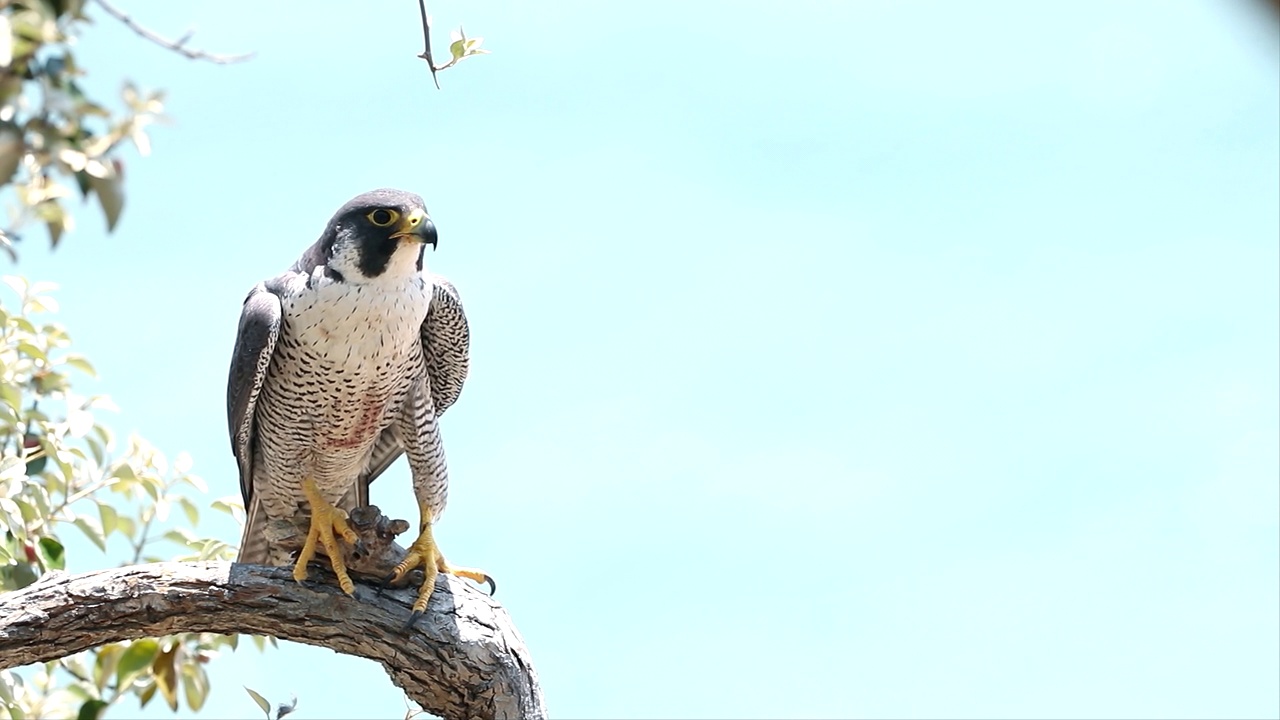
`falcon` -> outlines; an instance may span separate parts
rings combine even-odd
[[[389,579],[397,583],[412,569],[422,567],[426,576],[413,607],[410,624],[425,611],[439,571],[493,584],[483,571],[449,565],[435,543],[432,529],[446,505],[448,474],[437,418],[457,400],[469,368],[469,328],[456,290],[445,278],[424,272],[425,245],[437,246],[437,232],[418,194],[384,188],[359,195],[340,207],[319,237],[286,272],[254,286],[244,301],[229,375],[227,401],[229,431],[247,515],[238,562],[287,566],[289,553],[270,545],[263,531],[269,522],[309,512],[309,534],[292,570],[295,580],[302,582],[319,545],[324,549],[343,592],[354,594],[340,544],[359,541],[347,520],[349,511],[368,504],[368,486],[402,454],[407,456],[420,515],[420,533]]]

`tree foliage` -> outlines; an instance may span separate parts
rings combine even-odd
[[[58,309],[49,285],[7,276],[4,281],[17,297],[0,303],[0,592],[24,587],[66,567],[69,554],[100,551],[108,562],[138,563],[168,558],[229,558],[234,550],[224,542],[195,535],[207,491],[185,453],[172,460],[138,436],[119,444],[96,414],[114,408],[107,396],[84,396],[72,390],[76,374],[94,374],[89,360],[71,351],[67,330],[47,317]],[[0,191],[8,213],[0,228],[0,246],[16,259],[15,245],[29,225],[44,225],[54,247],[74,224],[68,201],[76,195],[96,199],[108,230],[115,229],[124,205],[122,146],[131,143],[143,155],[149,154],[148,126],[162,117],[162,94],[144,92],[126,81],[120,94],[124,108],[113,110],[81,88],[82,71],[73,52],[74,42],[87,23],[84,0],[0,0]],[[182,699],[192,711],[201,708],[209,690],[204,665],[219,649],[236,646],[237,637],[185,634],[110,645],[23,672],[0,671],[0,717],[96,717],[130,695],[145,705],[158,695],[175,711]],[[238,499],[214,500],[213,509],[238,513]]]
[[[184,452],[172,460],[138,436],[119,444],[97,414],[115,408],[107,396],[77,394],[72,387],[77,376],[94,373],[88,359],[71,351],[67,330],[47,317],[57,309],[50,283],[29,284],[11,275],[3,280],[16,299],[0,301],[0,591],[22,588],[67,567],[69,554],[100,554],[122,564],[174,559],[231,559],[235,549],[222,540],[198,537],[194,532],[205,510],[241,515],[238,497],[208,501],[206,483],[192,472],[192,460]],[[159,695],[175,711],[182,700],[192,712],[202,707],[210,686],[203,666],[221,649],[238,645],[236,636],[189,633],[106,646],[48,664],[30,673],[0,672],[0,717],[94,717],[131,695],[145,705]]]
[[[126,81],[120,94],[124,108],[115,110],[84,92],[79,80],[84,74],[72,51],[73,43],[87,22],[83,0],[0,0],[0,180],[8,211],[7,222],[0,224],[0,246],[12,256],[25,227],[33,223],[44,224],[54,247],[75,223],[65,201],[77,194],[86,200],[96,198],[109,229],[115,228],[124,206],[123,163],[117,151],[130,142],[145,156],[150,149],[146,128],[163,116],[163,94],[143,91]]]

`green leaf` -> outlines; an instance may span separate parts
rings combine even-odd
[[[96,653],[93,675],[93,680],[100,693],[106,688],[107,678],[115,675],[118,662],[124,650],[124,646],[117,644],[110,644],[99,648]]]
[[[116,530],[119,525],[119,515],[117,510],[112,505],[99,501],[97,503],[101,519],[102,531],[104,538]]]
[[[46,352],[43,349],[31,342],[27,341],[19,341],[15,344],[18,351],[24,355],[33,359],[43,362],[47,360]]]
[[[157,686],[153,680],[145,686],[139,694],[139,699],[140,707],[145,707],[154,696],[157,690]]]
[[[15,677],[7,670],[2,670],[0,673],[0,701],[7,705],[13,704],[15,700],[13,689]],[[20,677],[17,684],[21,684]]]
[[[161,694],[172,711],[176,712],[179,706],[178,699],[178,681],[176,663],[176,658],[178,646],[175,645],[157,656],[152,666],[152,671]]]
[[[91,363],[83,356],[76,354],[69,354],[60,359],[60,363],[73,367],[85,373],[91,377],[96,378],[97,374]]]
[[[193,546],[196,539],[192,533],[184,528],[174,528],[165,532],[162,536],[163,538],[180,545],[187,546]]]
[[[193,526],[198,525],[199,519],[199,511],[195,503],[185,496],[177,496],[175,499],[182,508],[189,522]]]
[[[147,638],[135,641],[124,651],[119,660],[116,671],[117,687],[122,690],[128,687],[137,676],[153,664],[160,650],[158,640]]]
[[[0,497],[0,525],[4,525],[18,540],[26,540],[26,527],[22,517],[21,509],[13,499],[6,497]]]
[[[85,701],[81,706],[77,715],[77,720],[99,720],[103,712],[107,708],[108,703],[99,699],[91,699]]]
[[[2,400],[17,413],[21,413],[23,403],[21,390],[15,385],[8,383],[4,383],[0,385],[0,400]]]
[[[185,666],[182,675],[182,687],[189,709],[194,712],[198,712],[202,707],[207,697],[208,687],[208,679],[203,666],[197,663]]]
[[[106,551],[105,538],[103,530],[96,519],[86,515],[81,514],[76,516],[73,524],[81,529],[84,533],[98,548],[104,552]]]
[[[193,474],[183,474],[179,481],[184,482],[203,494],[208,494],[208,487],[206,482],[200,476]],[[186,471],[182,471],[181,472],[186,473]]]
[[[128,516],[118,516],[116,524],[117,531],[132,541],[136,538],[138,527],[137,522],[132,518]]]
[[[255,691],[245,686],[246,691],[266,715],[266,717],[270,720],[270,715],[271,705],[264,697]]]
[[[90,173],[89,183],[98,199],[105,218],[108,232],[115,229],[124,206],[124,196],[121,178],[113,171],[107,177],[98,177]]]
[[[44,294],[58,290],[59,286],[57,283],[48,281],[37,281],[30,284],[28,292],[32,295],[39,295]]]
[[[54,570],[61,570],[65,569],[65,549],[59,541],[51,537],[41,537],[38,542],[38,550],[46,568]]]
[[[137,475],[132,465],[127,462],[121,462],[111,469],[110,476],[119,480],[128,482],[137,480]]]
[[[0,278],[0,281],[2,281],[7,285],[20,297],[25,297],[29,284],[25,277],[14,275],[7,275]]]
[[[21,159],[26,151],[21,132],[12,122],[0,123],[0,184],[7,184],[18,169]],[[7,53],[11,60],[12,52],[12,35],[6,15],[0,31],[0,48],[8,44]],[[4,50],[0,50],[0,59],[6,54]],[[10,63],[4,62],[5,67]]]
[[[15,455],[7,454],[0,460],[0,481],[4,481],[23,477],[25,474],[25,464],[22,458]]]
[[[37,519],[42,517],[36,507],[26,499],[20,497],[14,499],[14,503],[18,506],[22,517],[25,523],[29,525],[34,524]]]
[[[42,213],[48,216],[45,222],[50,238],[50,246],[56,248],[67,228],[67,218],[60,207],[53,201],[45,203],[42,203],[41,207],[53,206],[58,208],[58,213]]]
[[[37,580],[38,576],[32,566],[27,563],[20,563],[15,565],[11,566],[10,571],[13,585],[12,589],[19,589],[27,587]]]

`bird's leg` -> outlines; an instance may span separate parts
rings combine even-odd
[[[408,547],[408,555],[395,568],[388,582],[399,582],[413,568],[422,567],[425,577],[417,598],[413,605],[408,625],[411,626],[424,613],[434,589],[437,573],[442,572],[469,579],[479,583],[488,583],[492,591],[496,591],[496,584],[489,575],[478,569],[454,566],[447,562],[437,546],[433,536],[430,510],[425,504],[420,506],[421,515],[420,532],[418,538]]]
[[[300,486],[311,508],[310,527],[306,540],[295,565],[293,574],[296,581],[301,582],[307,578],[307,565],[314,557],[318,543],[323,545],[342,590],[349,595],[354,594],[354,585],[347,572],[342,550],[337,541],[337,535],[354,544],[360,539],[347,522],[346,513],[326,501],[319,491],[313,479],[307,477]]]

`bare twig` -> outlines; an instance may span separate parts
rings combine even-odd
[[[189,32],[176,40],[168,40],[138,23],[124,12],[110,3],[106,0],[96,0],[97,4],[105,11],[140,36],[160,46],[194,60],[204,60],[218,64],[230,64],[247,60],[253,58],[254,52],[234,55],[220,55],[186,47],[186,43],[190,40],[193,33]]]
[[[424,40],[424,51],[417,56],[426,61],[430,69],[435,87],[441,89],[437,73],[453,66],[466,57],[483,54],[488,54],[488,50],[479,49],[479,45],[484,38],[467,38],[463,29],[459,28],[456,39],[450,45],[451,59],[443,65],[436,65],[432,56],[429,18],[426,7],[425,0],[419,0],[419,5],[422,23]]]
[[[420,11],[423,29],[424,43],[424,51],[418,56],[426,61],[430,69],[433,81],[438,90],[441,88],[437,76],[438,69],[434,63],[431,52],[430,33],[430,29],[425,0],[419,0]]]

